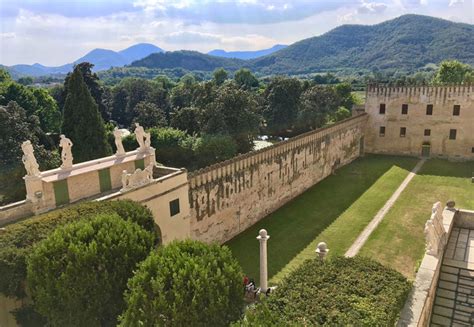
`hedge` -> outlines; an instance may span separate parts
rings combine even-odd
[[[273,293],[267,298],[247,311],[244,319],[237,324],[244,326],[308,326],[312,325],[323,326],[394,326],[411,288],[411,284],[398,272],[367,258],[358,257],[352,258],[336,257],[323,263],[318,259],[308,260],[287,276]]]
[[[155,230],[155,226],[152,214],[149,209],[135,202],[128,200],[115,201],[88,202],[75,205],[26,219],[20,222],[6,226],[6,232],[0,233],[0,292],[7,296],[22,298],[26,296],[25,290],[26,270],[26,257],[31,251],[31,247],[39,241],[44,239],[53,231],[58,227],[81,219],[89,219],[94,216],[101,213],[117,213],[121,218],[135,222],[150,232]]]
[[[152,252],[148,258],[140,265],[135,274],[128,282],[128,289],[125,293],[127,308],[121,317],[121,326],[133,327],[148,326],[228,326],[230,322],[240,319],[243,308],[242,269],[227,247],[216,244],[207,244],[196,241],[175,241]]]
[[[125,308],[123,293],[126,288],[128,279],[132,276],[137,264],[147,257],[154,244],[154,235],[133,222],[124,220],[115,213],[110,214],[100,214],[91,219],[78,221],[58,228],[45,239],[36,244],[27,259],[27,283],[33,299],[35,310],[47,318],[49,325],[54,326],[116,326],[118,316]]]

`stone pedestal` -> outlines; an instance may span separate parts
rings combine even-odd
[[[265,229],[261,229],[259,232],[259,236],[257,236],[257,240],[259,240],[260,246],[260,284],[261,292],[264,293],[268,290],[268,280],[267,257],[267,241],[270,237]]]
[[[39,203],[43,197],[43,185],[42,178],[39,176],[26,176],[22,178],[25,180],[26,192],[26,199],[30,201],[35,204]]]

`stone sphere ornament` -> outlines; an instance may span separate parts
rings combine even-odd
[[[315,251],[321,260],[323,260],[327,254],[328,254],[329,250],[326,243],[324,242],[319,242]]]

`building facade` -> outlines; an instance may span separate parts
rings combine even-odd
[[[443,157],[455,160],[465,160],[474,159],[474,86],[447,86],[401,87],[367,86],[365,110],[369,116],[365,137],[367,152],[432,157]]]

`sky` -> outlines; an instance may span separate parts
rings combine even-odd
[[[474,0],[278,0],[79,0],[0,0],[0,64],[8,65],[41,63],[52,67],[72,62],[95,48],[103,48],[117,51],[140,42],[152,43],[168,51],[184,49],[205,52],[215,49],[236,50],[255,50],[268,48],[276,44],[290,44],[305,38],[320,35],[341,24],[374,24],[409,13],[428,15],[466,23],[474,24]]]

